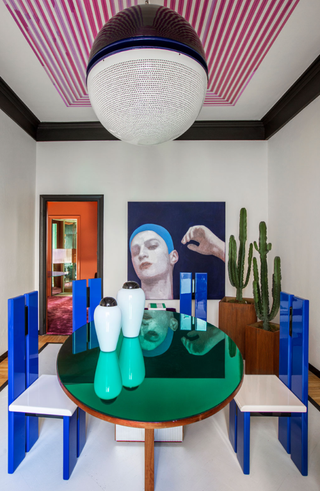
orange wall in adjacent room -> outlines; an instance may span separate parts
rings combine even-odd
[[[79,267],[77,279],[85,279],[94,278],[95,274],[97,271],[97,202],[48,202],[47,205],[48,223],[50,218],[78,218],[78,228],[77,226],[78,240],[77,249]]]

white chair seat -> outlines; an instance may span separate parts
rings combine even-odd
[[[30,413],[57,416],[72,416],[78,407],[69,399],[60,386],[56,375],[42,375],[14,401],[9,406],[9,411],[15,412]]]
[[[241,388],[235,397],[235,401],[239,409],[243,412],[295,412],[300,413],[308,411],[306,407],[285,385],[276,375],[245,375]]]

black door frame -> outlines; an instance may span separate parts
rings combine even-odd
[[[46,259],[47,247],[47,203],[50,202],[76,201],[80,202],[91,201],[97,202],[97,276],[101,279],[103,292],[103,226],[104,204],[104,195],[40,195],[40,221],[39,226],[40,232],[39,239],[39,331],[41,335],[46,334],[46,291],[47,269]]]

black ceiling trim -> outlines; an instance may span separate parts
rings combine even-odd
[[[197,121],[182,135],[176,140],[252,140],[264,140],[264,126],[262,122],[258,121]]]
[[[114,140],[118,140],[104,128],[100,122],[77,122],[55,123],[47,122],[41,123],[41,121],[37,128],[36,141],[84,141],[88,140],[91,141]]]
[[[264,125],[259,121],[197,121],[177,140],[264,140]],[[36,141],[84,141],[89,140],[93,141],[118,140],[113,136],[98,122],[74,122],[70,123],[40,123],[37,130]]]
[[[38,124],[39,125],[40,121],[7,84],[0,76],[0,109],[4,112],[18,125],[29,134],[32,138],[36,139],[36,133]]]
[[[265,127],[265,138],[268,139],[278,131],[310,103],[320,95],[320,55],[318,57],[271,109],[262,119],[262,121]]]
[[[177,140],[265,140],[270,138],[320,94],[320,55],[265,116],[259,121],[197,121]],[[62,123],[40,122],[38,119],[12,90],[0,76],[0,108],[24,130],[37,141],[116,141],[117,139],[112,135],[98,122],[73,122]]]

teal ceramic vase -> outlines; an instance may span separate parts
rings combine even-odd
[[[145,365],[141,347],[139,341],[139,337],[132,338],[128,338],[124,337],[122,342],[119,359],[120,369],[123,387],[130,389],[137,388],[143,381],[145,377]]]
[[[116,398],[120,393],[122,389],[122,382],[121,377],[118,357],[116,351],[108,352],[100,351],[94,379],[94,390],[96,394],[100,399],[107,400],[111,400]]]

